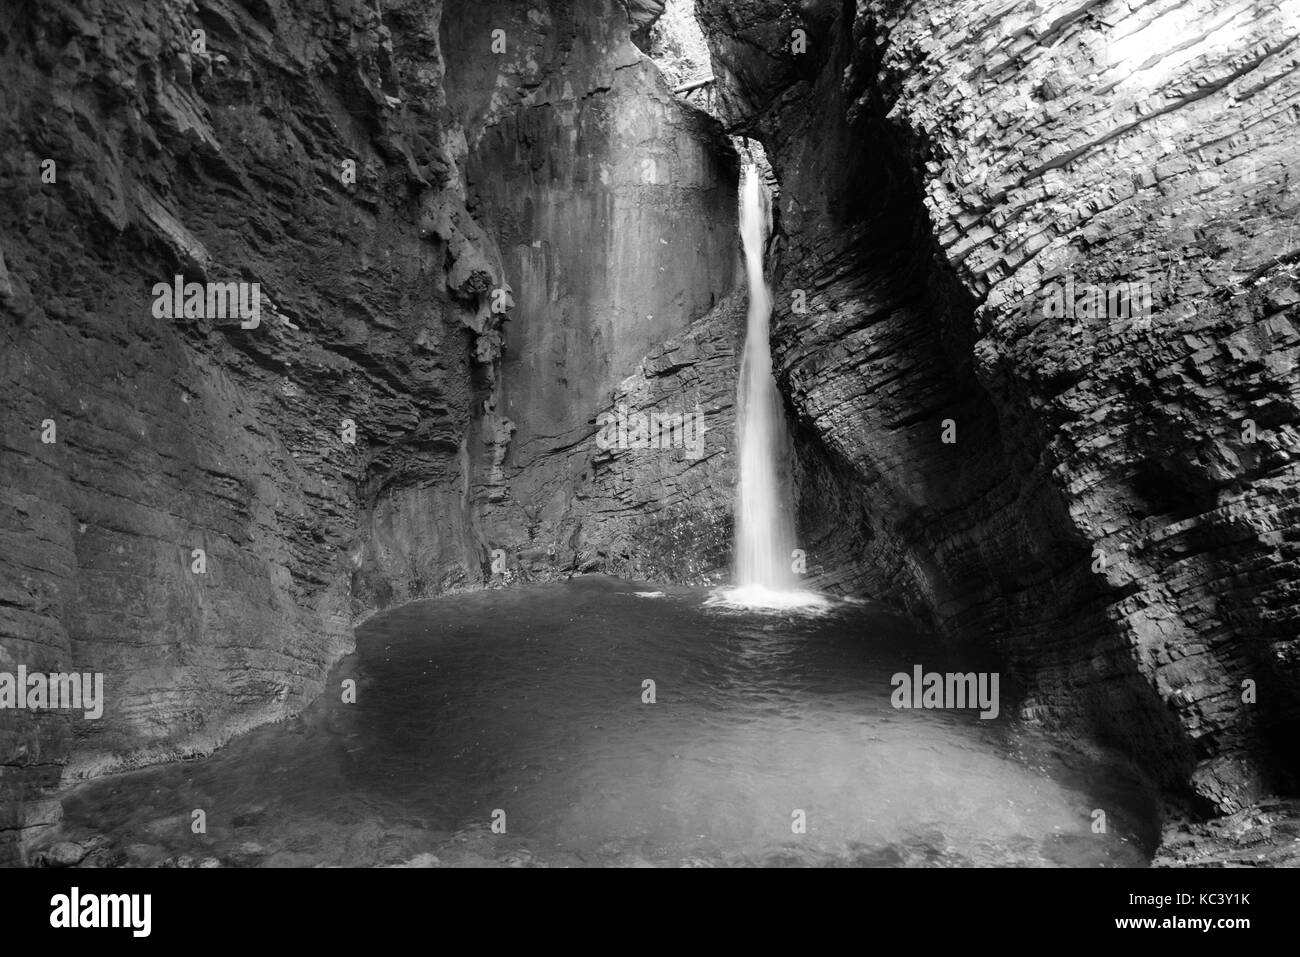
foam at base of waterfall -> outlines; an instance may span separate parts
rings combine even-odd
[[[760,585],[751,584],[714,590],[705,601],[706,606],[740,609],[752,611],[790,612],[814,615],[822,614],[831,610],[838,600],[817,592],[798,590],[776,590]]]

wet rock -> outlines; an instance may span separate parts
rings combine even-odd
[[[111,846],[104,846],[91,851],[78,865],[83,868],[95,868],[99,869],[124,867],[129,865],[130,859],[124,850]]]
[[[88,849],[77,843],[62,840],[37,854],[35,862],[38,866],[57,867],[72,867],[81,862],[87,855]]]
[[[1208,822],[1180,819],[1173,821],[1167,829],[1165,842],[1152,863],[1160,867],[1195,866],[1247,866],[1294,867],[1300,864],[1300,802],[1272,800]]]
[[[629,43],[626,19],[609,3],[552,4],[538,16],[511,4],[466,1],[447,5],[447,95],[451,110],[465,117],[470,144],[464,163],[477,200],[476,216],[501,251],[512,306],[502,332],[503,351],[484,422],[489,455],[479,460],[481,529],[508,567],[492,573],[498,580],[531,581],[566,577],[581,569],[686,581],[700,579],[700,565],[726,565],[729,535],[702,550],[691,546],[730,512],[729,465],[735,371],[734,342],[744,320],[733,302],[718,306],[736,288],[736,157],[716,121],[676,99],[654,66]],[[600,416],[620,410],[704,417],[701,448],[601,448]],[[483,58],[493,29],[505,29],[528,54]],[[647,26],[662,4],[632,4],[634,21]]]
[[[133,844],[127,846],[124,851],[127,866],[140,867],[155,867],[162,866],[164,861],[168,859],[168,851],[164,846],[152,844]]]
[[[251,841],[241,842],[233,851],[226,853],[225,863],[234,867],[255,867],[260,865],[267,852],[262,844]]]

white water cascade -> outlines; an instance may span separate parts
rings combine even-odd
[[[735,517],[736,580],[739,596],[747,604],[784,604],[767,600],[794,587],[795,577],[790,566],[794,538],[791,491],[783,478],[783,462],[789,454],[781,399],[773,376],[769,337],[771,297],[763,275],[763,247],[770,223],[767,198],[759,171],[753,164],[744,170],[740,223],[749,287],[747,330],[738,386],[738,479]]]

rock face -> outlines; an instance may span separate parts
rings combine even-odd
[[[732,376],[734,248],[734,160],[712,121],[672,102],[628,42],[629,12],[612,2],[542,4],[529,18],[508,2],[454,3],[454,18],[435,0],[336,0],[323,4],[61,0],[0,11],[0,359],[6,399],[0,423],[0,671],[103,672],[105,715],[94,722],[65,711],[0,711],[0,863],[19,859],[34,830],[58,818],[49,790],[60,781],[209,750],[245,728],[292,713],[322,691],[327,668],[351,647],[353,622],[390,603],[489,582],[496,548],[510,549],[501,582],[529,558],[512,550],[533,536],[496,529],[582,495],[592,516],[536,538],[566,544],[539,567],[636,563],[637,482],[650,473],[680,480],[683,498],[729,468],[726,444],[707,446],[707,457],[600,449],[596,415],[617,401],[662,403],[689,394],[724,432],[731,398],[714,378]],[[259,319],[199,308],[169,316],[154,285],[181,283],[258,283]],[[620,290],[614,279],[633,268],[664,279]],[[510,287],[520,325],[492,307]],[[634,218],[627,203],[648,191],[660,198]],[[496,27],[507,30],[504,56],[490,50]],[[657,322],[631,326],[644,303]],[[564,251],[578,233],[585,252]]]
[[[837,583],[899,602],[949,633],[1000,646],[1028,682],[1022,714],[1123,745],[1164,786],[1221,812],[1237,812],[1272,790],[1293,786],[1300,627],[1300,513],[1297,234],[1295,123],[1300,100],[1300,26],[1290,5],[1226,3],[1207,10],[1188,3],[988,6],[977,2],[859,3],[699,0],[697,9],[711,44],[724,120],[763,141],[781,186],[773,351],[803,439],[805,535],[811,560],[839,566]]]
[[[733,343],[744,322],[731,307],[688,335],[687,327],[737,285],[737,165],[717,122],[678,103],[652,63],[631,42],[611,3],[557,4],[549,12],[467,0],[450,4],[444,14],[449,122],[466,132],[469,207],[499,248],[512,302],[500,371],[486,400],[486,456],[474,456],[482,528],[491,548],[506,552],[512,577],[545,577],[578,569],[633,573],[650,563],[674,581],[689,576],[641,553],[638,544],[714,527],[728,512],[730,482],[710,488],[732,439]],[[669,442],[669,448],[600,449],[591,442],[598,414],[621,407],[703,422],[699,449]],[[506,51],[498,57],[486,56],[494,30],[505,31]],[[623,532],[594,530],[611,522],[634,524]]]
[[[10,289],[3,302],[3,494],[0,638],[4,669],[103,672],[107,703],[100,721],[73,720],[67,713],[3,712],[0,748],[8,832],[49,818],[48,805],[17,802],[59,779],[209,750],[239,730],[286,715],[320,692],[328,665],[351,646],[351,618],[376,598],[349,585],[363,549],[406,544],[367,519],[397,500],[456,501],[457,453],[469,428],[474,340],[487,321],[463,272],[487,276],[468,217],[454,208],[454,168],[437,130],[438,86],[407,71],[383,21],[369,4],[336,3],[311,22],[282,7],[87,2],[6,8],[4,25],[3,247]],[[260,324],[247,330],[237,318],[156,317],[154,285],[179,275],[189,282],[260,282]],[[412,45],[427,37],[421,63],[437,62],[437,9],[413,4],[388,11]],[[452,554],[474,543],[461,510],[448,506],[440,538]],[[345,442],[346,419],[357,426],[356,444]]]

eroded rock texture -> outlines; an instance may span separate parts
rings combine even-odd
[[[930,617],[943,631],[1000,645],[1028,680],[1025,716],[1090,732],[1127,748],[1158,781],[1229,813],[1293,782],[1300,596],[1300,484],[1297,190],[1300,28],[1294,3],[861,3],[699,0],[726,122],[763,140],[781,185],[775,358],[804,438],[804,461],[828,460],[805,485],[804,507],[824,520],[803,524],[813,560],[858,557],[859,574],[839,578]],[[1051,297],[1069,282],[1113,295],[1099,314],[1083,304],[1062,316]],[[1131,283],[1151,296],[1150,315],[1128,315],[1119,292]],[[1252,682],[1258,699],[1243,703],[1243,682]]]
[[[732,306],[688,334],[687,327],[717,304],[738,282],[736,211],[737,169],[734,154],[715,120],[676,101],[654,65],[632,43],[613,3],[556,4],[548,10],[465,1],[450,4],[445,14],[448,109],[467,138],[466,170],[472,211],[499,246],[513,302],[498,382],[486,401],[490,452],[477,466],[483,530],[492,547],[511,555],[511,574],[531,578],[595,569],[620,573],[657,572],[673,581],[694,575],[704,555],[677,569],[663,550],[673,541],[717,536],[730,507],[729,457],[735,338],[744,323]],[[598,414],[619,405],[670,416],[704,416],[703,446],[601,450],[591,442]],[[495,29],[516,40],[501,57],[483,56]],[[713,567],[725,566],[725,557],[713,549]]]
[[[386,539],[362,526],[360,504],[381,508],[403,489],[441,502],[460,480],[455,456],[468,430],[473,342],[488,320],[474,297],[493,267],[467,254],[473,227],[453,197],[454,166],[436,125],[440,88],[412,67],[371,4],[337,3],[310,17],[286,5],[86,2],[7,6],[4,26],[3,249],[9,275],[4,296],[3,557],[3,667],[105,672],[108,702],[102,720],[90,722],[7,713],[3,741],[5,787],[24,791],[68,777],[211,749],[233,733],[292,711],[320,692],[326,668],[351,645],[350,580],[366,539]],[[245,330],[237,318],[155,319],[152,286],[179,274],[189,281],[258,281],[263,299],[260,327]],[[388,11],[427,68],[437,66],[437,6],[412,4]],[[441,535],[451,553],[470,535],[451,507]],[[342,441],[345,418],[358,424],[357,444]],[[343,161],[355,162],[356,184],[343,182]],[[57,427],[57,441],[41,442],[44,420]],[[53,181],[41,181],[46,159],[55,163]]]
[[[290,714],[322,691],[327,668],[351,647],[353,621],[390,603],[489,582],[495,547],[519,570],[526,535],[499,534],[494,526],[551,506],[521,473],[530,458],[553,460],[536,486],[584,488],[602,515],[567,527],[563,560],[546,554],[541,569],[632,560],[627,521],[642,504],[627,492],[629,468],[706,478],[727,468],[724,445],[708,458],[593,462],[597,412],[620,397],[654,402],[680,388],[724,426],[731,400],[712,377],[728,375],[735,344],[722,299],[733,281],[734,161],[709,120],[672,102],[631,45],[629,12],[615,3],[457,3],[454,19],[434,0],[291,2],[57,0],[0,11],[0,359],[5,393],[0,442],[0,670],[103,671],[108,702],[101,721],[74,720],[66,713],[0,712],[0,860],[15,860],[32,829],[58,815],[48,790],[60,780],[209,750],[243,729]],[[153,285],[183,280],[260,283],[261,325],[243,329],[238,318],[155,317]],[[560,416],[555,368],[559,358],[580,401]],[[494,290],[512,288],[521,326],[492,309]],[[664,277],[633,289],[616,287],[631,272]],[[632,215],[627,204],[656,190],[664,199]],[[515,429],[531,443],[522,462],[509,439]],[[506,30],[506,54],[489,48],[495,28]],[[655,161],[648,184],[636,179],[643,156]],[[513,513],[479,523],[486,505]],[[642,307],[659,318],[631,329]]]

